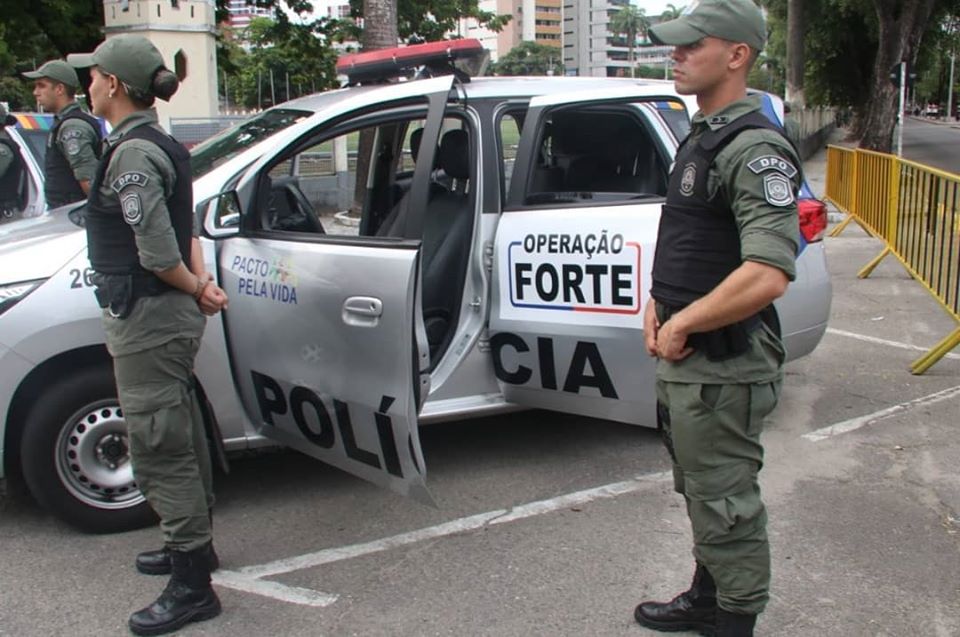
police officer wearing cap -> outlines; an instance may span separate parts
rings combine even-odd
[[[23,199],[23,181],[24,169],[18,146],[10,137],[6,131],[6,126],[12,126],[17,121],[8,113],[5,104],[0,104],[0,222],[10,219],[22,211],[24,205]]]
[[[48,207],[52,208],[86,199],[98,162],[101,141],[100,126],[97,120],[82,110],[75,98],[76,92],[80,85],[75,69],[64,60],[50,60],[35,70],[23,73],[24,77],[35,80],[33,94],[40,106],[47,111],[55,113],[55,123],[49,134],[45,159],[45,197]]]
[[[784,293],[795,272],[799,233],[796,196],[801,180],[798,157],[780,129],[762,114],[760,96],[747,96],[747,75],[765,41],[765,20],[753,0],[700,0],[683,17],[651,27],[649,36],[655,44],[672,45],[676,91],[697,97],[699,111],[693,116],[690,134],[678,150],[662,215],[653,267],[651,297],[644,315],[645,347],[657,359],[658,420],[673,463],[675,489],[684,496],[693,531],[695,571],[691,587],[668,602],[643,602],[635,608],[635,619],[642,625],[662,631],[697,630],[722,637],[752,636],[756,619],[769,599],[770,563],[766,513],[757,479],[764,455],[760,439],[763,418],[774,409],[780,392],[784,351],[773,301]]]
[[[92,67],[89,93],[94,113],[113,125],[93,180],[85,219],[90,262],[95,271],[96,297],[102,308],[108,349],[113,357],[119,399],[128,429],[131,459],[136,482],[159,517],[165,548],[137,556],[137,569],[150,574],[172,574],[159,599],[129,617],[129,627],[135,634],[154,635],[173,631],[190,622],[213,618],[221,612],[220,603],[211,585],[210,573],[219,565],[212,544],[210,510],[213,504],[211,464],[192,371],[207,316],[226,307],[227,297],[204,270],[200,246],[194,235],[191,174],[188,151],[158,127],[154,99],[168,100],[178,88],[178,78],[166,68],[159,50],[141,35],[119,35],[108,39],[91,54],[68,55],[68,61],[76,67]]]

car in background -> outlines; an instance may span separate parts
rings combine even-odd
[[[482,49],[477,41],[460,40],[361,54],[344,64],[351,86],[278,105],[192,148],[196,212],[206,266],[230,297],[230,310],[209,319],[194,372],[215,455],[278,444],[289,446],[365,479],[417,499],[430,500],[417,425],[527,408],[542,408],[654,427],[654,361],[644,351],[642,326],[659,218],[674,157],[689,128],[690,102],[669,83],[621,78],[467,78],[449,62]],[[80,206],[0,227],[0,426],[4,472],[22,475],[37,501],[71,524],[92,531],[115,531],[148,523],[152,515],[133,479],[124,423],[94,296]],[[799,219],[803,236],[795,280],[777,304],[789,358],[812,352],[825,331],[832,295],[822,239],[827,211],[805,188]],[[767,95],[763,112],[782,123],[782,103]],[[414,66],[433,76],[384,83]]]
[[[44,166],[46,147],[49,131],[53,124],[53,115],[45,114],[11,114],[9,120],[13,124],[3,124],[4,133],[14,142],[19,151],[15,161],[14,169],[19,171],[17,193],[3,193],[3,200],[15,200],[17,204],[14,209],[9,211],[0,218],[0,223],[8,222],[18,218],[39,216],[47,208],[43,190],[44,178]]]
[[[940,109],[939,104],[935,103],[928,103],[925,108],[924,115],[928,117],[939,117],[940,113]]]

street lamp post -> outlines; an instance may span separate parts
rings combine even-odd
[[[948,121],[953,115],[953,85],[954,79],[955,57],[955,53],[951,51],[950,58],[950,70],[948,88],[948,95],[946,119]]]

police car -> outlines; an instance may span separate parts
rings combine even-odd
[[[16,147],[17,153],[13,169],[15,173],[11,178],[11,192],[0,193],[0,199],[7,201],[15,201],[16,205],[0,216],[0,223],[24,217],[30,217],[42,214],[46,207],[46,203],[43,190],[44,178],[43,168],[49,131],[53,125],[53,114],[11,114],[8,122],[0,123],[6,135]]]
[[[644,352],[642,326],[659,217],[673,157],[689,127],[690,105],[666,82],[602,78],[469,78],[460,72],[439,74],[438,67],[476,55],[477,41],[456,41],[357,55],[341,63],[353,85],[279,105],[193,148],[194,194],[207,267],[230,296],[230,310],[209,320],[195,368],[205,419],[218,453],[278,444],[287,445],[377,484],[423,500],[429,499],[417,425],[524,408],[544,408],[654,427],[654,361]],[[6,225],[0,232],[0,416],[4,470],[22,475],[37,501],[83,530],[112,531],[147,523],[152,516],[133,480],[125,432],[91,283],[84,236],[75,210]],[[791,359],[814,350],[825,329],[832,295],[822,240],[827,213],[806,188],[799,206],[803,239],[797,279],[777,305]],[[382,82],[412,66],[433,71],[433,77]],[[765,96],[766,115],[782,122],[781,102]]]

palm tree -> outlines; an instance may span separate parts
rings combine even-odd
[[[628,47],[628,61],[631,71],[631,77],[635,77],[635,67],[634,54],[637,38],[641,35],[645,38],[650,25],[650,20],[646,15],[644,9],[631,5],[625,5],[611,19],[609,27],[613,33],[625,36]]]
[[[682,5],[678,7],[672,3],[668,3],[661,15],[661,21],[667,21],[679,18],[683,13],[686,8],[687,7]]]

